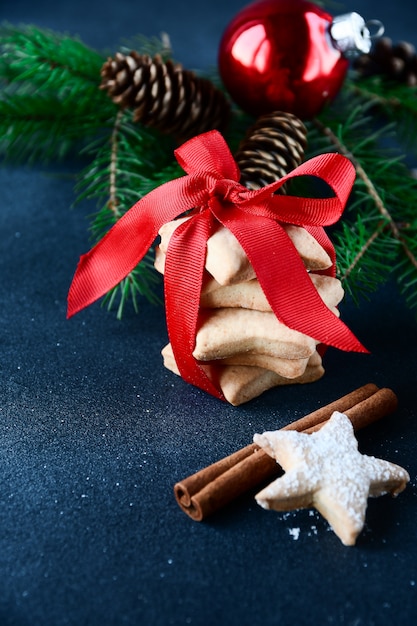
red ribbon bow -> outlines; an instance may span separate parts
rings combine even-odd
[[[367,352],[345,324],[325,305],[312,283],[297,251],[280,223],[294,224],[305,227],[327,251],[333,263],[327,274],[335,275],[335,251],[322,227],[339,220],[349,196],[355,177],[354,167],[348,159],[338,154],[324,154],[309,160],[278,181],[258,190],[249,190],[239,183],[239,169],[223,137],[215,130],[190,139],[175,151],[175,157],[188,175],[169,181],[140,199],[115,225],[93,249],[81,257],[68,295],[68,318],[95,301],[117,284],[139,263],[154,241],[161,226],[192,208],[190,219],[182,223],[172,234],[166,256],[164,281],[167,328],[175,359],[182,378],[223,400],[223,394],[192,355],[195,346],[201,290],[206,253],[206,242],[220,223],[231,231],[243,247],[274,313],[282,323],[323,343],[345,350]],[[335,195],[329,198],[305,198],[274,194],[288,179],[302,175],[310,175],[321,178],[331,187]]]

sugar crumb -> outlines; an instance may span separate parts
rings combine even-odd
[[[294,540],[298,540],[300,533],[300,528],[298,527],[294,527],[296,528],[289,528],[288,530],[289,534],[293,537]]]

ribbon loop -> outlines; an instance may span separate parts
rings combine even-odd
[[[290,327],[312,337],[318,341],[344,350],[367,351],[337,316],[326,307],[314,287],[291,241],[280,224],[303,225],[329,253],[334,265],[325,273],[335,276],[334,249],[322,227],[334,223],[340,218],[350,193],[355,177],[354,167],[346,157],[338,154],[324,154],[307,161],[278,181],[258,190],[249,190],[239,183],[239,169],[225,141],[218,131],[209,131],[190,140],[175,151],[175,156],[187,175],[165,183],[140,200],[125,214],[96,246],[80,259],[68,296],[68,318],[106,293],[128,275],[141,260],[154,241],[161,226],[191,209],[192,218],[187,225],[177,231],[168,250],[165,291],[167,326],[177,363],[184,378],[220,397],[221,393],[192,356],[198,324],[199,305],[207,240],[216,223],[221,223],[235,235],[248,257],[276,317]],[[305,198],[274,194],[285,182],[297,176],[314,176],[320,178],[333,190],[334,196],[327,198]],[[272,255],[279,245],[280,249],[279,261],[273,261]],[[183,325],[180,311],[187,312],[187,323]],[[181,268],[181,279],[174,269],[176,264]]]
[[[188,174],[203,173],[203,176],[207,176],[207,173],[217,174],[218,178],[228,179],[238,182],[240,177],[239,169],[232,155],[226,142],[218,131],[209,131],[191,139],[175,150],[174,154],[179,164]]]

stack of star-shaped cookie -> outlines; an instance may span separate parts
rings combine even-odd
[[[204,279],[200,304],[200,318],[193,355],[204,367],[208,367],[216,377],[226,399],[233,405],[239,405],[278,385],[313,382],[324,374],[321,358],[317,350],[317,341],[280,323],[272,311],[246,255],[238,241],[228,229],[221,227],[208,239]],[[326,305],[337,314],[337,306],[344,294],[340,281],[334,278],[316,273],[329,267],[332,263],[327,253],[304,228],[292,225],[284,225],[285,229],[298,252],[316,289]],[[155,266],[159,272],[164,273],[165,255],[171,235],[177,226],[187,218],[182,218],[164,225],[160,230],[161,241],[156,249]],[[162,351],[165,367],[179,374],[170,343]]]

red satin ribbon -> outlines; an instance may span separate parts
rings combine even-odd
[[[239,183],[239,170],[223,137],[215,130],[193,138],[176,150],[175,156],[188,175],[164,184],[137,202],[116,224],[94,248],[81,257],[68,295],[68,318],[102,296],[118,283],[139,263],[154,241],[161,226],[191,208],[191,217],[174,231],[167,250],[164,276],[167,328],[175,359],[182,378],[220,398],[224,396],[216,383],[192,356],[196,337],[207,240],[220,223],[233,233],[244,249],[275,315],[282,323],[307,335],[324,344],[350,351],[368,352],[342,321],[329,310],[314,287],[297,251],[281,224],[294,224],[305,227],[328,252],[333,263],[327,274],[335,275],[335,252],[322,227],[335,223],[341,216],[355,178],[354,167],[348,159],[338,154],[324,154],[309,160],[278,181],[258,190],[249,190]],[[329,198],[306,198],[273,194],[288,180],[299,175],[311,175],[320,178],[328,184],[335,195]]]

